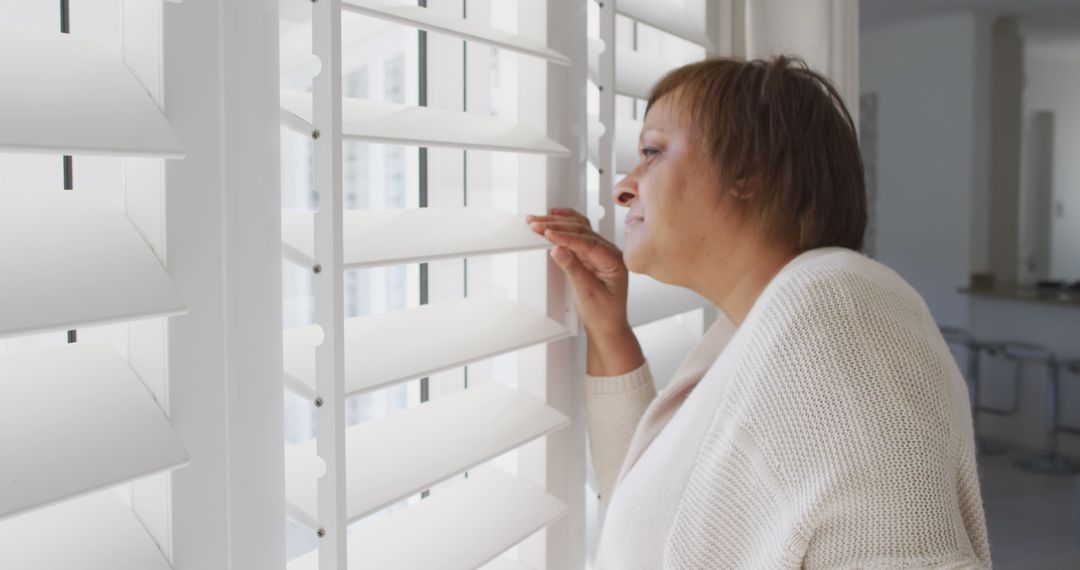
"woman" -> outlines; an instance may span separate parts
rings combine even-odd
[[[551,254],[570,280],[588,341],[586,400],[592,456],[606,513],[597,556],[597,569],[674,568],[988,568],[990,558],[976,466],[969,406],[963,381],[922,299],[895,273],[860,254],[866,221],[866,198],[854,124],[833,86],[798,60],[779,58],[769,61],[708,60],[671,71],[652,90],[640,139],[640,163],[614,189],[615,202],[627,208],[625,253],[593,232],[585,216],[565,208],[529,218],[530,226],[556,245]],[[659,395],[627,317],[627,269],[694,290],[724,312]]]

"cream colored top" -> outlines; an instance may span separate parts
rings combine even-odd
[[[773,279],[738,330],[727,319],[715,323],[660,394],[656,393],[647,364],[620,377],[586,377],[586,398],[591,452],[605,512],[596,569],[813,568],[951,568],[990,567],[990,557],[976,467],[970,411],[964,382],[922,299],[891,270],[856,253],[834,247],[800,254]]]

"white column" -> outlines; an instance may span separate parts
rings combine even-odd
[[[260,0],[223,0],[223,77],[224,265],[228,451],[229,565],[232,569],[256,568],[274,570],[285,568],[284,443],[282,368],[282,319],[280,213],[279,72],[278,55],[279,27],[277,3]]]
[[[191,455],[191,464],[172,475],[172,555],[176,570],[212,570],[234,568],[284,569],[284,509],[281,363],[281,328],[278,142],[277,3],[260,0],[220,0],[163,4],[164,99],[166,115],[188,152],[185,159],[166,162],[165,246],[169,272],[191,309],[188,314],[168,320],[168,398],[171,420]]]
[[[571,66],[558,66],[532,58],[519,58],[520,122],[545,133],[571,150],[569,159],[522,155],[519,160],[519,208],[521,212],[542,212],[553,206],[568,206],[585,212],[586,127],[585,106],[586,72],[586,3],[593,0],[553,0],[546,2],[523,2],[519,4],[519,34],[546,42],[553,49],[571,58]],[[578,336],[521,351],[519,359],[519,388],[568,416],[574,422],[568,427],[521,448],[519,455],[519,475],[542,487],[569,507],[567,515],[520,545],[519,558],[531,568],[580,569],[585,566],[585,422],[583,405],[584,337]],[[521,253],[519,260],[519,300],[545,311],[552,318],[578,330],[567,280],[545,252]]]

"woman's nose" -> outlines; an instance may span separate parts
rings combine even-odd
[[[637,183],[635,173],[631,172],[616,184],[612,193],[612,197],[615,204],[622,207],[629,207],[630,203],[637,197]]]

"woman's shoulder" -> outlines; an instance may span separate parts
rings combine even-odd
[[[802,282],[810,281],[845,280],[855,277],[888,288],[911,290],[910,286],[893,270],[881,263],[857,251],[838,247],[827,247],[806,251],[795,257],[779,272],[774,281],[784,283],[788,278],[795,277]]]
[[[818,250],[791,263],[776,278],[741,328],[744,337],[734,368],[743,401],[803,411],[823,401],[859,401],[861,406],[847,408],[849,413],[877,415],[896,402],[930,396],[947,402],[958,379],[952,377],[951,357],[932,318],[922,300],[901,278],[883,265],[850,250]],[[892,394],[896,399],[880,399],[883,394]]]
[[[765,446],[771,461],[780,464],[806,453],[846,465],[872,466],[912,457],[910,449],[944,462],[951,451],[939,445],[940,441],[959,441],[938,430],[909,431],[917,426],[943,426],[943,431],[960,430],[964,420],[962,409],[966,393],[951,356],[922,301],[893,271],[853,251],[818,251],[782,271],[757,315],[743,323],[744,340],[733,367],[725,413]]]
[[[866,325],[881,318],[898,319],[918,328],[930,327],[936,329],[929,311],[921,297],[906,281],[890,268],[858,252],[842,248],[820,248],[800,254],[782,269],[762,294],[756,317],[802,327],[834,327],[838,324],[837,316],[844,315],[848,321],[854,318]]]

